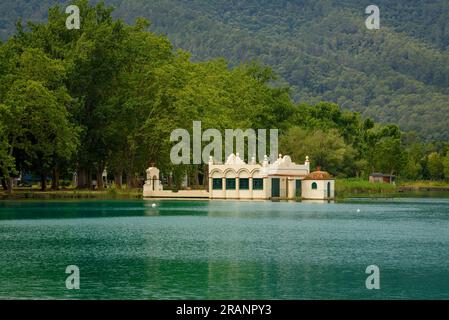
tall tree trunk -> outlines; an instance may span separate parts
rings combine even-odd
[[[128,186],[129,188],[134,189],[132,188],[136,188],[138,187],[138,183],[136,177],[133,175],[131,175],[129,179]]]
[[[7,188],[7,192],[8,194],[12,194],[13,190],[13,180],[11,176],[10,178],[8,171],[6,173],[6,177],[5,177]],[[9,151],[9,156],[13,157],[12,156],[14,152],[14,147],[16,139],[16,138],[15,134],[12,138],[12,142],[10,145],[11,147]]]
[[[8,177],[4,180],[6,180],[7,189],[7,193],[10,194],[12,194],[13,190],[13,179],[10,177]]]
[[[129,189],[133,188],[133,175],[129,172],[127,172],[126,176],[127,188],[129,188]]]
[[[52,185],[51,186],[52,190],[58,190],[59,188],[59,169],[56,165],[53,169]]]
[[[131,184],[132,188],[139,188],[140,186],[139,180],[137,176],[133,174],[131,177]]]
[[[7,185],[6,180],[5,178],[2,178],[1,181],[2,186],[5,191],[9,190],[8,189]]]
[[[42,172],[40,176],[41,184],[41,191],[46,191],[47,185],[46,179],[47,181],[47,176],[45,172]]]
[[[86,170],[83,168],[78,168],[77,173],[77,188],[79,189],[83,189],[87,187],[87,177]]]
[[[86,174],[86,187],[89,189],[93,189],[92,176],[92,172],[90,168],[86,171],[87,176]]]
[[[171,189],[172,189],[173,185],[173,175],[171,172],[168,176],[167,180],[168,188]]]
[[[104,165],[100,165],[97,169],[96,171],[97,189],[99,190],[103,190],[104,188],[104,186],[102,174],[104,170]]]
[[[116,187],[120,189],[122,188],[122,184],[123,182],[122,178],[123,172],[121,169],[118,169],[114,171],[114,182]]]
[[[195,189],[198,188],[199,184],[199,170],[196,166],[194,173],[194,179]]]

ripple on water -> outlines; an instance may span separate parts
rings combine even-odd
[[[187,201],[102,201],[0,202],[0,298],[102,298],[152,299],[197,298],[219,299],[234,298],[261,299],[344,298],[356,299],[383,298],[449,298],[449,283],[440,280],[449,277],[449,199],[390,199],[378,200],[364,199],[335,204],[306,204],[289,202]],[[379,265],[381,272],[382,286],[379,292],[365,290],[365,268],[372,264]],[[79,265],[82,290],[76,292],[65,290],[65,267],[71,264]]]

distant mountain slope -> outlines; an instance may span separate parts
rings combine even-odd
[[[224,57],[234,64],[255,59],[272,66],[285,82],[292,86],[292,96],[297,101],[313,103],[322,100],[333,101],[348,109],[358,111],[379,121],[397,123],[405,130],[416,130],[421,137],[428,139],[449,139],[449,1],[398,0],[394,1],[378,0],[374,2],[381,10],[381,30],[371,32],[365,28],[365,7],[373,2],[354,0],[329,1],[323,0],[247,0],[243,1],[225,0],[111,0],[106,2],[117,7],[115,15],[131,22],[138,16],[144,16],[152,21],[152,29],[168,35],[175,45],[191,52],[196,60]],[[32,12],[28,6],[8,0],[0,5],[0,27],[4,36],[10,34],[13,18],[21,15],[33,19],[42,19],[49,4],[57,1],[25,1],[36,9]]]

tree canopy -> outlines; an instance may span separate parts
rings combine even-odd
[[[92,187],[92,180],[96,180],[98,189],[102,189],[102,174],[105,169],[114,176],[116,185],[121,186],[124,176],[129,187],[136,187],[146,168],[152,163],[160,167],[164,175],[174,178],[173,184],[178,185],[185,174],[193,177],[192,184],[198,184],[205,165],[187,167],[173,165],[170,161],[170,133],[177,128],[191,129],[193,121],[201,121],[203,128],[279,129],[281,136],[281,151],[292,155],[295,161],[302,162],[307,154],[313,162],[334,174],[345,176],[365,176],[374,171],[383,171],[412,178],[443,178],[443,160],[448,148],[444,143],[422,143],[416,134],[404,134],[397,125],[382,125],[355,112],[344,109],[332,102],[296,103],[292,98],[295,94],[291,87],[279,81],[278,75],[269,67],[259,62],[247,61],[237,65],[221,58],[200,62],[193,61],[190,53],[175,48],[167,37],[149,31],[150,21],[138,18],[132,25],[113,17],[113,10],[102,2],[91,6],[87,0],[75,1],[80,8],[82,24],[80,30],[68,30],[65,25],[67,16],[63,7],[55,6],[49,10],[47,23],[29,22],[25,28],[19,24],[17,32],[7,41],[0,45],[0,173],[4,186],[11,190],[11,178],[23,172],[32,172],[40,176],[42,189],[46,188],[47,177],[52,176],[52,188],[59,188],[59,176],[67,178],[75,171],[78,175],[78,188]],[[441,175],[436,176],[436,165]]]

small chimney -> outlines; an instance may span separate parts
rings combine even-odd
[[[321,171],[321,167],[322,166],[318,165],[317,164],[316,171]]]

